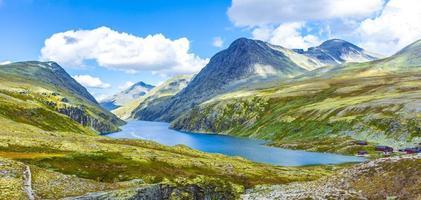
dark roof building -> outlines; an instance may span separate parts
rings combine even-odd
[[[393,152],[393,148],[388,146],[376,146],[375,149],[377,151],[389,152]]]

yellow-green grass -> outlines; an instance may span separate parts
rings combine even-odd
[[[222,188],[248,188],[258,184],[278,184],[299,181],[307,181],[316,179],[330,174],[341,166],[280,167],[256,163],[237,157],[230,157],[219,154],[208,154],[180,145],[170,147],[147,141],[122,139],[116,140],[104,136],[90,135],[59,131],[47,131],[28,124],[18,123],[12,120],[1,118],[0,123],[2,130],[0,136],[0,162],[11,162],[15,164],[14,170],[22,172],[23,166],[29,165],[33,172],[34,188],[36,195],[47,198],[61,198],[65,196],[80,195],[90,191],[97,191],[129,187],[126,183],[140,179],[146,183],[173,183],[178,184],[194,181],[204,184],[209,181],[213,184],[219,183],[226,186]],[[22,178],[19,174],[13,179],[9,179],[0,175],[0,186],[3,199],[23,199],[13,196],[22,193],[21,186],[6,187],[7,184],[22,183]],[[81,182],[77,187],[65,192],[71,181]]]
[[[417,109],[420,105],[421,85],[415,82],[421,79],[421,72],[390,73],[379,76],[342,76],[327,78],[312,78],[285,82],[276,87],[261,90],[224,94],[194,108],[174,121],[172,126],[177,129],[209,133],[222,133],[240,136],[260,138],[267,140],[272,144],[278,146],[315,151],[326,151],[353,154],[361,150],[366,150],[373,154],[377,154],[371,150],[374,145],[381,144],[402,147],[415,145],[421,138],[421,117]],[[355,145],[356,140],[369,140],[370,146]]]
[[[0,66],[0,115],[6,118],[10,118],[25,123],[37,126],[46,130],[56,130],[61,131],[66,130],[76,132],[93,132],[86,129],[82,130],[70,121],[77,121],[87,127],[101,133],[106,133],[119,130],[118,126],[124,124],[124,122],[102,108],[96,103],[94,99],[89,99],[87,91],[70,77],[64,70],[52,69],[47,68],[52,63],[32,62],[22,62],[9,64]],[[63,114],[68,115],[68,119],[72,118],[73,120],[64,119]]]

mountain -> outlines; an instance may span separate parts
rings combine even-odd
[[[281,81],[289,79],[323,67],[327,65],[336,65],[348,62],[364,61],[376,59],[361,48],[348,42],[336,39],[326,41],[319,46],[311,48],[307,51],[299,50],[292,50],[279,46],[273,45],[263,41],[241,38],[236,40],[226,49],[218,53],[211,58],[209,63],[199,72],[186,88],[181,91],[170,100],[162,110],[156,110],[152,113],[148,113],[152,116],[149,120],[166,121],[172,121],[178,117],[184,112],[199,104],[207,101],[216,96],[231,92],[242,90],[247,91],[255,89],[271,87],[276,85]]]
[[[119,126],[125,123],[111,113],[101,108],[93,96],[82,86],[77,82],[62,68],[55,62],[47,62],[29,61],[27,62],[18,62],[0,66],[0,115],[5,118],[24,123],[34,125],[45,130],[51,130],[89,132],[89,130],[80,126],[91,128],[100,133],[105,133],[119,130]]]
[[[148,92],[155,87],[155,86],[147,84],[141,81],[134,84],[128,88],[112,96],[101,101],[100,104],[103,107],[108,110],[113,110],[134,100],[142,96],[143,96]]]
[[[226,49],[213,56],[210,61],[194,78],[185,89],[173,97],[164,109],[150,115],[155,117],[149,119],[154,120],[172,121],[181,113],[197,104],[205,101],[216,95],[230,91],[238,90],[242,88],[250,89],[268,84],[273,84],[282,79],[290,78],[308,71],[321,67],[321,65],[318,61],[299,54],[285,48],[257,40],[253,40],[244,38],[240,38],[235,41]]]
[[[131,139],[114,139],[96,134],[117,130],[123,122],[107,111],[101,108],[87,91],[70,77],[60,66],[52,62],[20,62],[0,66],[0,199],[145,199],[237,199],[244,190],[259,184],[277,184],[316,179],[333,171],[327,168],[313,167],[281,167],[255,163],[242,158],[204,153],[182,145],[177,145],[172,147],[161,145],[155,142]],[[152,101],[172,95],[187,84],[188,76],[162,85],[160,90],[151,95]]]
[[[161,107],[165,105],[168,101],[172,97],[180,91],[185,88],[191,79],[192,79],[193,75],[178,75],[168,80],[156,87],[151,90],[145,95],[138,98],[112,111],[116,115],[123,119],[136,118],[136,119],[147,120],[153,117],[153,111],[162,109]]]
[[[375,154],[373,146],[378,145],[388,145],[395,148],[415,147],[421,140],[421,103],[419,99],[421,95],[421,61],[420,57],[421,47],[421,41],[417,41],[390,57],[373,61],[361,63],[351,63],[320,68],[281,82],[277,85],[266,88],[246,91],[235,91],[219,95],[194,106],[183,113],[172,122],[172,128],[185,131],[208,133],[219,133],[270,140],[272,145],[286,148],[303,149],[311,151],[326,151],[353,154],[361,150],[367,151]],[[367,141],[369,145],[363,146],[356,145],[355,140],[362,140]]]
[[[324,42],[320,45],[316,47],[310,47],[306,52],[302,49],[294,49],[295,52],[305,55],[312,58],[316,59],[325,65],[335,65],[342,64],[348,62],[363,62],[370,61],[378,59],[378,56],[368,52],[361,48],[349,42],[343,40],[337,39],[332,39]]]

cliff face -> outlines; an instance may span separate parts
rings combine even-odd
[[[67,107],[59,108],[57,110],[58,112],[68,116],[75,121],[84,126],[93,128],[95,130],[103,134],[118,131],[119,129],[113,124],[122,124],[121,121],[116,118],[109,117],[106,115],[102,115],[103,119],[95,118],[89,115],[85,108],[81,107],[69,106],[65,106]]]
[[[96,200],[109,199],[132,200],[161,200],[184,199],[202,200],[209,199],[236,199],[240,197],[235,192],[230,190],[225,190],[214,185],[203,185],[193,184],[182,186],[178,186],[163,184],[152,185],[131,189],[118,190],[106,192],[102,192],[90,193],[84,196],[65,198],[65,200]]]

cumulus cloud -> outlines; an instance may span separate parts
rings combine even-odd
[[[228,15],[231,21],[237,26],[251,28],[253,37],[258,39],[289,48],[301,48],[305,49],[312,46],[315,46],[321,43],[321,37],[328,38],[330,35],[329,24],[325,24],[319,23],[319,30],[312,33],[303,30],[307,28],[308,22],[312,22],[341,21],[344,26],[377,14],[382,10],[385,0],[314,0],[310,2],[307,0],[233,0],[231,6],[228,10]]]
[[[238,26],[250,26],[248,27],[260,26],[270,24],[278,24],[282,23],[312,20],[321,20],[339,18],[346,18],[361,19],[372,15],[381,10],[385,0],[313,0],[309,2],[308,0],[233,0],[231,6],[228,10],[228,16],[233,23]]]
[[[301,29],[305,28],[305,22],[292,22],[290,23],[285,23],[278,26],[276,28],[264,27],[255,28],[252,33],[254,39],[258,39],[260,40],[267,41],[272,44],[280,45],[287,48],[299,48],[306,49],[309,47],[315,46],[321,43],[321,42],[317,36],[311,34],[301,35]]]
[[[130,81],[128,81],[118,87],[120,90],[126,89],[133,85],[134,85],[134,83]]]
[[[357,36],[361,42],[360,45],[371,51],[381,53],[385,55],[389,55],[394,53],[409,44],[421,38],[421,1],[417,0],[390,0],[386,5],[384,9],[380,15],[374,18],[363,20],[356,32]]]
[[[100,66],[112,69],[122,70],[130,73],[134,73],[140,71],[152,71],[156,73],[164,74],[168,75],[188,73],[193,73],[198,71],[207,64],[208,59],[203,59],[196,55],[190,52],[190,41],[186,38],[181,38],[174,40],[169,39],[161,34],[149,35],[144,38],[122,32],[118,32],[106,27],[100,27],[92,30],[71,30],[54,34],[46,40],[44,46],[41,50],[41,60],[54,60],[66,66],[83,66],[87,60],[94,60]]]
[[[72,77],[82,85],[89,88],[94,88],[103,89],[110,88],[111,86],[110,84],[106,83],[103,82],[100,78],[91,76],[89,75],[77,75]]]
[[[213,39],[213,43],[212,43],[214,47],[218,47],[219,48],[223,46],[224,42],[221,37],[216,37]]]

